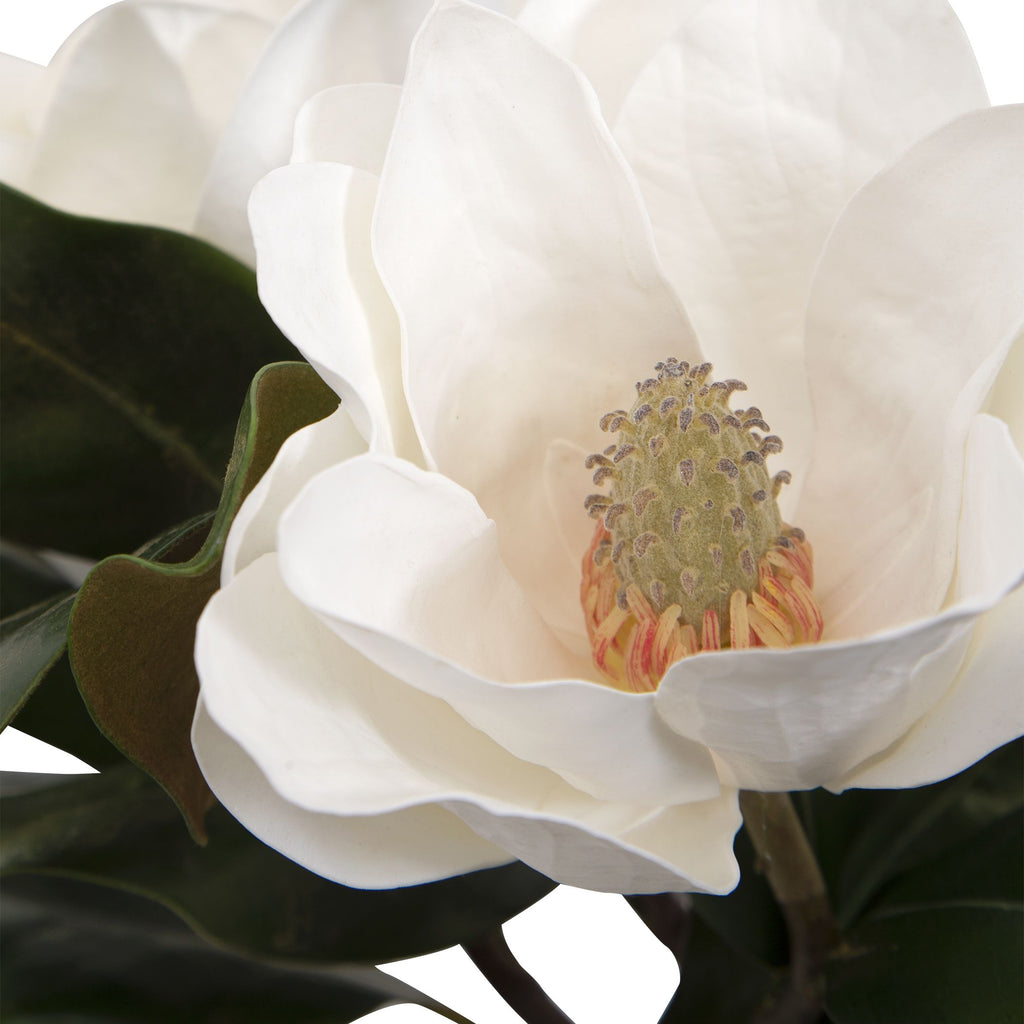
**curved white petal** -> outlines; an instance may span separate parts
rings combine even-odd
[[[392,460],[365,455],[316,476],[283,517],[279,533],[281,572],[289,589],[346,640],[385,669],[425,693],[442,698],[471,723],[516,756],[552,769],[576,787],[602,799],[639,803],[682,803],[716,797],[719,786],[706,750],[672,734],[658,719],[651,696],[622,693],[593,682],[594,668],[562,647],[536,614],[498,556],[494,527],[469,494],[444,477]]]
[[[255,761],[209,716],[200,698],[193,725],[192,742],[202,773],[222,804],[256,837],[307,869],[336,882],[360,888],[388,888],[419,884],[508,862],[512,858],[478,836],[450,812],[434,804],[421,804],[373,815],[340,816],[307,809],[281,796],[269,783]]]
[[[32,111],[33,103],[46,72],[41,65],[0,52],[0,181],[24,191],[31,189],[27,179],[35,133]]]
[[[401,83],[409,45],[420,22],[430,7],[430,0],[313,0],[298,7],[276,32],[245,87],[232,118],[222,136],[210,168],[196,222],[196,232],[251,264],[253,249],[245,213],[250,190],[267,172],[288,162],[296,116],[305,101],[322,90],[338,85],[362,82]]]
[[[660,271],[638,191],[600,116],[594,95],[577,70],[547,52],[513,23],[480,8],[443,2],[425,23],[413,49],[406,86],[382,177],[374,230],[374,249],[382,278],[397,307],[404,334],[408,396],[429,464],[469,489],[496,522],[503,558],[553,627],[564,628],[576,581],[560,575],[554,587],[549,570],[561,544],[539,487],[550,443],[563,438],[591,451],[604,445],[596,423],[603,413],[631,400],[633,383],[669,354],[694,359],[698,350],[684,314]]]
[[[986,411],[1007,423],[1018,450],[1024,454],[1024,332],[1021,333],[1012,346],[986,403]]]
[[[226,586],[240,571],[263,555],[276,550],[278,522],[282,514],[310,479],[331,466],[366,452],[366,443],[356,429],[344,407],[339,407],[333,414],[298,431],[285,440],[270,467],[247,496],[235,516],[224,549],[221,570],[221,585]]]
[[[555,52],[576,64],[586,75],[596,91],[606,122],[613,124],[621,106],[637,76],[650,57],[675,30],[699,0],[648,0],[640,5],[632,0],[528,0],[516,20],[524,29]]]
[[[657,694],[657,708],[679,733],[705,743],[713,749],[725,782],[749,789],[784,790],[818,786],[901,785],[900,774],[919,771],[934,782],[941,762],[951,774],[1016,734],[1022,724],[1019,685],[1007,662],[1008,639],[1000,632],[1005,595],[1024,580],[1024,541],[1020,529],[1020,511],[1024,506],[1024,464],[1002,423],[988,416],[979,417],[968,450],[964,511],[960,531],[960,570],[955,604],[941,615],[861,640],[796,647],[783,651],[725,651],[683,660],[670,668]],[[948,730],[943,761],[913,763],[914,744],[902,758],[898,742],[928,716]],[[978,702],[959,733],[956,720],[940,709],[949,700],[956,712],[971,691]],[[870,766],[862,781],[856,767],[866,763]],[[893,781],[889,781],[887,759],[893,756]],[[996,646],[985,647],[986,631]]]
[[[349,165],[379,176],[387,150],[401,93],[400,86],[386,83],[362,83],[335,87],[316,94],[303,105],[296,119],[291,162],[326,161]]]
[[[419,454],[402,387],[400,341],[395,313],[378,277],[370,249],[370,227],[378,180],[364,171],[336,164],[310,163],[279,168],[262,180],[253,192],[249,211],[258,258],[257,275],[261,300],[279,327],[347,404],[351,416],[373,450],[395,452],[414,461]]]
[[[117,4],[103,10],[71,37],[47,69],[45,111],[39,124],[25,187],[41,200],[76,213],[188,230],[191,226],[215,141],[231,110],[247,74],[270,33],[266,21],[245,14],[176,3]]]
[[[1024,324],[1024,106],[995,108],[965,116],[930,136],[859,192],[838,220],[822,258],[807,313],[807,356],[816,416],[815,456],[797,519],[815,545],[816,592],[825,612],[827,637],[851,637],[934,613],[941,605],[952,576],[962,492],[964,448],[972,419],[981,406],[1012,343]]]
[[[972,429],[964,485],[964,506],[961,519],[956,595],[963,599],[1016,583],[1017,588],[978,620],[964,665],[946,696],[897,743],[833,784],[830,788],[869,787],[907,787],[927,784],[957,773],[1024,732],[1024,692],[1021,687],[1019,665],[1024,642],[1024,538],[1019,526],[1024,508],[1024,461],[1004,424],[988,416],[978,416]]]
[[[793,502],[803,481],[812,433],[812,417],[802,371],[804,310],[815,264],[832,223],[855,189],[912,143],[954,116],[988,103],[967,39],[948,5],[940,0],[705,0],[690,4],[677,34],[657,53],[635,82],[616,126],[616,136],[639,179],[668,274],[687,307],[705,353],[721,377],[737,377],[750,385],[749,401],[763,409],[774,431],[786,442],[785,464],[794,474]]]
[[[411,689],[363,658],[300,605],[283,586],[273,554],[254,562],[211,600],[197,628],[196,661],[202,685],[202,709],[197,717],[194,740],[203,769],[216,793],[245,824],[288,855],[341,882],[375,886],[404,884],[500,862],[498,845],[560,881],[585,887],[645,891],[695,887],[722,892],[736,883],[736,867],[729,848],[739,821],[734,792],[687,808],[663,809],[646,804],[613,804],[581,794],[544,768],[518,760],[472,727],[445,702]],[[459,826],[444,808],[466,821],[489,845]]]

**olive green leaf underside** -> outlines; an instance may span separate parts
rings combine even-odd
[[[66,215],[5,187],[0,190],[0,303],[3,374],[0,384],[0,507],[5,537],[30,548],[51,548],[97,558],[135,548],[168,525],[204,511],[214,505],[230,450],[237,407],[253,374],[264,364],[296,356],[258,301],[253,271],[206,243],[171,231]]]
[[[192,536],[189,527],[173,532],[141,555],[115,555],[100,562],[86,579],[72,609],[68,638],[71,664],[82,695],[95,722],[114,745],[160,783],[178,804],[195,837],[204,839],[203,817],[214,800],[191,751],[190,729],[199,687],[192,657],[196,620],[218,585],[221,558],[230,524],[246,494],[266,471],[282,442],[297,430],[330,414],[337,405],[337,398],[306,363],[278,363],[264,368],[256,375],[243,408],[219,506],[200,551],[181,563],[163,560]],[[161,545],[171,551],[156,554]]]
[[[209,814],[209,842],[204,848],[192,843],[174,808],[156,784],[130,764],[100,774],[69,779],[4,798],[5,835],[0,862],[5,888],[11,875],[27,873],[60,876],[137,893],[166,905],[209,941],[243,955],[325,963],[375,963],[427,953],[482,936],[550,892],[554,883],[519,863],[415,887],[377,891],[350,889],[315,875],[258,841],[219,805]]]

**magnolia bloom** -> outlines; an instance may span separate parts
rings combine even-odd
[[[264,174],[289,160],[295,119],[306,100],[327,87],[350,86],[352,104],[359,106],[362,83],[401,83],[412,37],[431,5],[429,0],[126,0],[99,12],[70,36],[47,67],[0,53],[0,180],[59,208],[81,215],[159,226],[198,235],[251,264],[254,257],[245,209],[251,189]],[[493,0],[494,9],[514,12],[515,1]]]
[[[613,892],[728,891],[736,882],[737,790],[914,786],[950,776],[1023,731],[1015,671],[1024,620],[1020,368],[1024,302],[1024,110],[989,109],[960,26],[939,0],[652,4],[641,19],[629,4],[537,1],[524,8],[517,23],[467,3],[441,2],[416,37],[403,90],[380,88],[357,110],[343,90],[318,95],[314,115],[299,118],[293,162],[261,180],[250,204],[261,296],[275,320],[343,399],[338,413],[292,436],[237,515],[226,548],[221,586],[199,622],[195,656],[202,686],[192,740],[215,794],[258,836],[321,875],[360,887],[402,886],[519,858],[560,882]],[[783,437],[791,485],[779,491],[779,521],[800,527],[811,544],[824,638],[787,647],[736,643],[675,659],[642,693],[612,684],[595,664],[581,600],[581,568],[596,526],[584,511],[611,410],[626,409],[652,368],[710,363],[722,380],[743,379],[759,414]]]

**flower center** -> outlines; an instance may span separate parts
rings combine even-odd
[[[637,397],[630,411],[616,410],[601,417],[600,428],[618,436],[618,442],[585,460],[596,485],[610,484],[610,494],[590,494],[584,505],[598,525],[584,561],[581,595],[596,665],[614,682],[634,690],[654,690],[668,666],[685,655],[723,647],[782,646],[821,639],[822,616],[812,596],[812,552],[801,531],[782,522],[775,499],[791,475],[784,470],[769,478],[765,459],[783,448],[756,407],[730,410],[729,398],[747,386],[738,380],[712,382],[709,362],[695,367],[671,358],[656,366],[657,376],[636,384]]]

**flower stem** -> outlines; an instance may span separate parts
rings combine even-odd
[[[757,1019],[756,1024],[814,1024],[823,1009],[824,966],[837,938],[837,931],[819,866],[788,794],[745,791],[740,795],[740,804],[748,834],[757,854],[759,870],[764,874],[785,918],[789,935],[790,957],[788,984],[781,994]]]
[[[537,982],[519,963],[509,948],[501,930],[497,929],[472,942],[463,943],[463,948],[472,961],[492,986],[505,1000],[511,1008],[529,1024],[573,1024],[572,1020],[554,1003]]]

